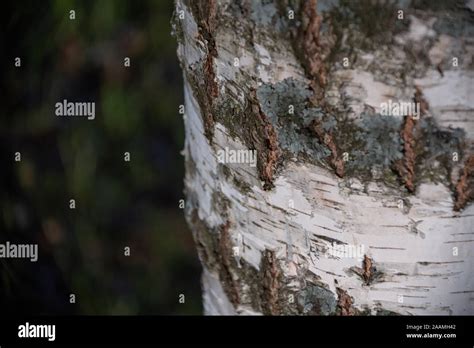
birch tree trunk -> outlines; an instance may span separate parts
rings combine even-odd
[[[470,202],[474,195],[474,140],[473,55],[474,47],[473,2],[379,1],[296,1],[211,0],[205,1],[177,0],[173,28],[179,44],[178,53],[184,75],[185,117],[186,213],[204,269],[202,279],[205,314],[262,314],[367,315],[474,314],[474,207]],[[399,113],[392,105],[408,102],[415,107]],[[250,161],[256,152],[256,167]]]

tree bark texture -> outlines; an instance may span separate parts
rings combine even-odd
[[[474,206],[470,203],[474,195],[474,135],[473,60],[474,42],[473,7],[472,2],[381,1],[211,0],[203,1],[177,0],[173,26],[178,42],[178,54],[184,77],[185,118],[186,213],[204,269],[202,279],[205,314],[252,314],[367,315],[474,314]],[[414,102],[419,106],[419,115],[384,116],[381,109],[388,100]],[[229,150],[256,150],[257,164],[219,161],[218,152]]]

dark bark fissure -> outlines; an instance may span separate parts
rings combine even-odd
[[[207,51],[205,60],[202,67],[202,81],[191,78],[195,85],[199,86],[195,92],[198,93],[198,98],[203,115],[203,119],[205,126],[205,134],[211,143],[213,138],[215,121],[214,118],[215,108],[214,101],[218,96],[218,89],[214,67],[214,60],[217,56],[217,50],[214,35],[217,28],[217,19],[216,21],[217,7],[216,0],[210,0],[208,1],[190,1],[189,5],[195,18],[198,22],[199,33],[198,34],[200,40],[207,43]]]
[[[463,169],[461,169],[460,177],[457,184],[455,188],[456,192],[455,196],[456,198],[454,209],[457,211],[462,210],[467,204],[469,202],[474,200],[474,155],[471,155],[466,161],[464,165]]]

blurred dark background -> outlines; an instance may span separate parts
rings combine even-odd
[[[0,315],[21,314],[103,314],[108,315],[161,314],[201,314],[200,266],[178,201],[183,197],[183,159],[180,154],[184,141],[184,128],[177,108],[183,103],[181,73],[176,56],[176,41],[171,35],[170,19],[175,6],[172,0],[105,0],[83,1],[50,0],[46,1],[2,1],[0,41],[0,173],[2,184],[0,194],[0,243],[39,243],[39,258],[36,263],[25,259],[0,259]],[[55,117],[55,103],[63,101],[96,101],[95,121],[83,117]],[[69,199],[76,199],[76,210],[69,209]],[[130,152],[131,162],[124,161],[124,152]],[[21,67],[15,67],[15,57],[21,57]],[[124,57],[130,57],[130,67],[124,67]],[[21,152],[21,162],[15,162],[15,152]],[[132,250],[129,258],[123,254],[126,246]],[[76,294],[76,304],[70,304],[70,294]],[[75,10],[75,20],[70,20],[70,10]],[[180,303],[179,295],[184,294],[185,303]]]

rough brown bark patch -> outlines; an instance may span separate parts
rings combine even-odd
[[[408,191],[412,193],[415,191],[415,172],[417,152],[416,149],[416,142],[419,136],[417,127],[419,122],[410,115],[406,115],[404,121],[400,136],[404,142],[403,146],[404,156],[402,162],[397,164],[397,169]],[[428,102],[425,99],[421,90],[418,86],[415,86],[415,92],[413,100],[414,102],[419,104],[419,116],[423,117],[427,114],[429,106]]]
[[[230,301],[235,306],[240,303],[239,284],[233,275],[233,271],[235,262],[232,253],[232,243],[229,232],[230,226],[229,220],[224,224],[214,229],[208,227],[205,222],[200,219],[196,209],[189,213],[189,218],[192,223],[193,236],[196,244],[200,260],[208,270],[216,272]]]
[[[263,254],[261,262],[262,282],[263,287],[262,296],[262,309],[264,314],[271,315],[278,315],[281,311],[279,307],[279,297],[281,269],[278,264],[274,251],[266,249]]]
[[[351,296],[346,291],[342,289],[337,287],[336,289],[338,297],[338,300],[337,305],[341,316],[352,316],[356,314],[356,311],[353,307],[353,300]]]
[[[213,131],[215,122],[213,115],[213,111],[214,99],[218,97],[218,89],[214,67],[214,60],[217,56],[217,50],[214,35],[217,23],[216,19],[217,9],[216,0],[210,0],[206,1],[191,1],[191,8],[194,14],[194,18],[200,19],[197,24],[199,29],[198,38],[207,44],[207,53],[203,65],[203,81],[197,83],[203,83],[205,93],[198,98],[203,114],[203,119],[205,126],[206,137],[212,142]]]
[[[261,108],[257,98],[255,90],[251,90],[249,99],[251,111],[256,118],[257,122],[256,123],[257,129],[252,129],[250,134],[251,142],[257,150],[258,166],[260,177],[264,183],[264,189],[268,190],[273,187],[273,180],[274,172],[280,156],[280,151],[276,132],[273,126]]]
[[[459,211],[463,209],[469,201],[474,199],[474,155],[470,155],[466,161],[463,168],[462,168],[460,177],[456,186],[456,199],[454,207],[454,211]]]
[[[367,285],[369,285],[371,280],[372,280],[374,272],[373,260],[369,257],[366,255],[364,255],[363,264],[363,277]]]
[[[320,41],[320,30],[322,18],[316,11],[317,5],[317,0],[310,0],[306,1],[303,1],[301,9],[301,25],[298,34],[298,39],[295,41],[297,53],[299,53],[300,59],[305,70],[311,81],[311,87],[315,94],[315,100],[312,101],[314,105],[316,100],[320,102],[322,98],[322,89],[326,86],[327,80],[327,74],[325,65],[323,59],[323,48]]]
[[[192,224],[193,228],[193,237],[195,241],[199,257],[201,261],[208,269],[212,270],[218,268],[218,256],[215,249],[215,242],[213,236],[209,231],[207,226],[199,217],[196,209],[193,209],[189,215],[189,219]]]
[[[330,162],[334,169],[336,173],[339,177],[343,177],[344,173],[344,164],[343,160],[339,157],[337,147],[334,138],[331,133],[325,132],[321,124],[316,121],[313,121],[310,126],[310,127],[322,143],[323,143],[328,147],[331,152]]]
[[[349,269],[359,276],[363,281],[365,285],[370,285],[374,283],[374,282],[378,282],[383,281],[384,274],[376,269],[374,260],[364,254],[364,258],[362,262],[362,268],[354,266]]]
[[[414,180],[415,172],[415,163],[416,159],[415,150],[415,138],[414,133],[416,124],[416,120],[413,119],[413,117],[408,115],[405,118],[403,126],[401,133],[401,137],[404,143],[403,145],[404,153],[403,163],[400,169],[401,175],[404,182],[405,186],[410,192],[414,192],[415,188]]]
[[[233,278],[233,274],[232,270],[233,268],[231,263],[233,259],[232,250],[232,246],[231,239],[229,233],[230,223],[228,220],[225,225],[221,225],[218,246],[218,253],[220,260],[221,266],[219,270],[219,274],[221,281],[225,284],[224,289],[230,300],[233,305],[236,306],[240,303],[239,288],[239,283]]]

